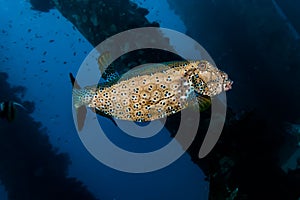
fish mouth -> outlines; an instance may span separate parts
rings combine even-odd
[[[232,89],[233,81],[229,80],[226,80],[224,84],[224,91],[228,91],[228,90]]]

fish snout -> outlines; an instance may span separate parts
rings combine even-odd
[[[228,90],[232,89],[232,87],[233,81],[229,79],[224,81],[224,86],[223,84],[224,88],[224,91],[228,91]]]

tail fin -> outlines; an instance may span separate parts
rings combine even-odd
[[[78,89],[80,89],[80,87],[72,73],[69,73],[69,75],[73,88]]]
[[[77,118],[77,127],[79,131],[81,131],[84,125],[85,120],[87,111],[86,107],[81,100],[81,96],[83,93],[83,92],[76,80],[72,73],[69,73],[70,78],[73,88],[72,94],[73,98],[73,104],[76,110]]]

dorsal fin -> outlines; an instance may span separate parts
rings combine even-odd
[[[116,82],[119,78],[120,77],[118,73],[119,72],[116,72],[114,67],[111,63],[111,57],[110,52],[106,51],[99,56],[98,61],[98,65],[100,73],[102,73],[102,77],[105,81],[108,84],[112,84]]]
[[[104,52],[100,55],[98,59],[98,63],[99,69],[101,73],[105,73],[103,72],[107,70],[105,69],[108,68],[111,58],[110,53],[107,51]]]

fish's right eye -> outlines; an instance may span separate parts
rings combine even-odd
[[[198,68],[201,70],[206,70],[207,66],[205,65],[208,64],[204,61],[200,61],[198,65]]]

